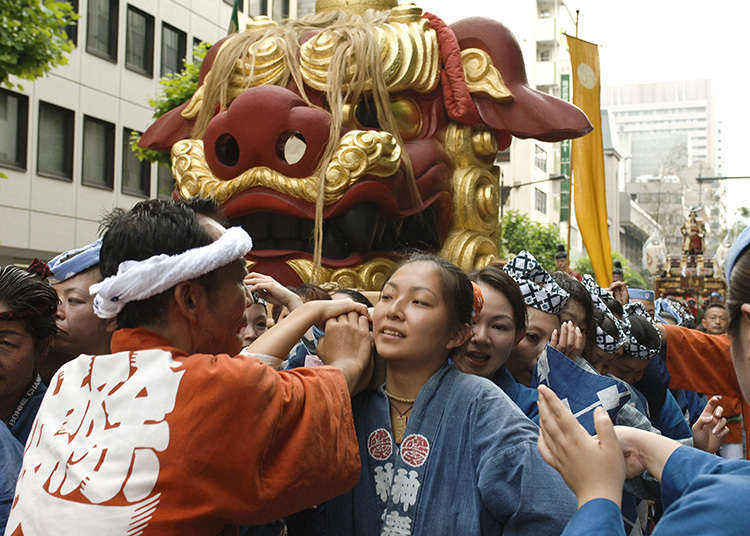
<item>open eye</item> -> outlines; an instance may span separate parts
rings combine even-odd
[[[416,137],[422,130],[422,115],[420,107],[412,100],[407,98],[402,98],[391,101],[391,109],[399,132],[403,139],[411,139]]]

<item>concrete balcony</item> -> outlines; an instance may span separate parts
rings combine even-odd
[[[550,61],[537,61],[536,64],[534,76],[534,84],[537,86],[546,86],[555,85],[559,83],[554,62]]]
[[[537,42],[548,42],[557,40],[555,19],[552,16],[547,18],[540,18],[536,20],[535,37]]]

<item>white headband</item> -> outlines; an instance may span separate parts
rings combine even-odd
[[[127,260],[120,263],[117,274],[89,287],[90,294],[95,295],[94,304],[95,314],[101,318],[115,318],[127,303],[143,300],[163,292],[181,282],[191,280],[201,276],[244,256],[252,247],[252,239],[241,227],[231,227],[220,238],[208,245],[188,250],[176,255],[161,254],[139,261]]]

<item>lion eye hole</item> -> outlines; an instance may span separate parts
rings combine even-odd
[[[286,165],[293,165],[301,161],[305,154],[307,147],[306,141],[299,131],[286,131],[278,138],[276,150],[277,155]]]
[[[357,122],[360,126],[365,128],[380,129],[380,126],[378,121],[376,105],[372,96],[363,96],[355,108],[355,117]]]
[[[236,165],[239,160],[239,146],[236,139],[231,134],[225,133],[218,137],[215,143],[215,152],[218,159],[223,165],[230,167]]]

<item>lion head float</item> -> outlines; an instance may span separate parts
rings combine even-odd
[[[187,102],[162,116],[142,135],[141,147],[171,152],[176,197],[212,197],[220,203],[231,225],[242,225],[255,241],[247,260],[255,269],[290,285],[306,281],[335,281],[344,287],[378,290],[402,252],[414,248],[435,252],[469,271],[497,259],[499,243],[499,172],[494,162],[497,151],[509,147],[513,136],[553,142],[585,135],[593,127],[577,107],[528,87],[521,50],[511,32],[498,21],[471,17],[450,25],[412,4],[396,5],[394,0],[318,0],[317,14],[279,24],[265,17],[253,18],[245,31],[231,35],[212,46],[204,59],[197,90]]]

